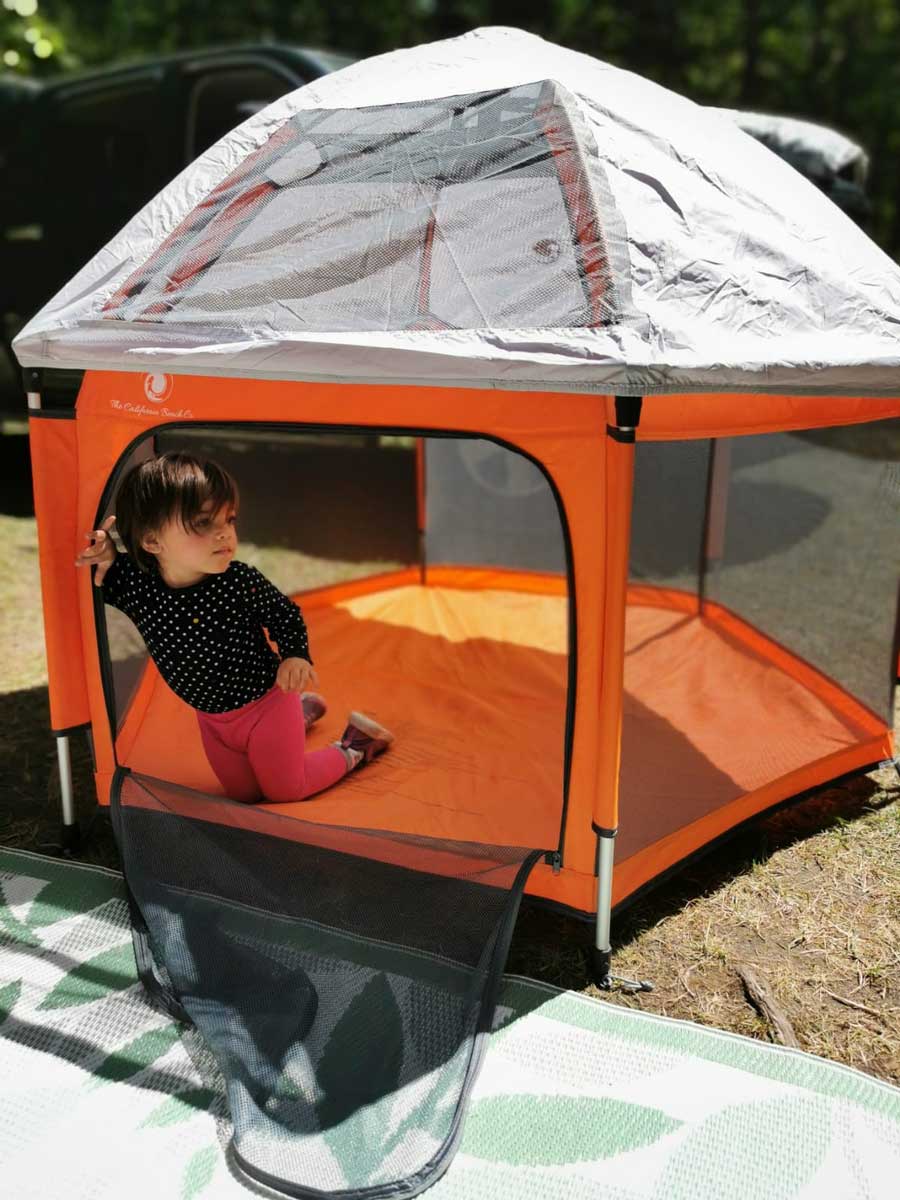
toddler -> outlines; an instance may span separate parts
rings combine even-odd
[[[300,609],[255,568],[236,560],[238,489],[230,474],[215,462],[175,451],[132,467],[123,481],[116,502],[117,512],[88,536],[89,543],[76,560],[78,566],[95,566],[95,584],[102,587],[105,601],[124,612],[136,625],[162,677],[173,691],[197,712],[203,746],[213,769],[230,799],[246,802],[285,802],[305,799],[333,785],[350,771],[388,749],[394,735],[363,714],[352,711],[341,739],[318,751],[305,751],[305,731],[327,711],[323,697],[306,689],[318,682],[309,654],[307,630]],[[128,554],[117,553],[109,531],[114,523]]]

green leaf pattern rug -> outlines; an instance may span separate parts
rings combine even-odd
[[[701,1027],[635,1012],[517,978],[505,979],[490,1046],[470,1102],[462,1143],[448,1173],[427,1193],[435,1200],[805,1200],[895,1200],[900,1194],[900,1090],[821,1059]],[[151,1006],[136,978],[127,911],[119,875],[16,852],[0,850],[0,1194],[15,1200],[126,1200],[240,1200],[270,1192],[241,1180],[225,1153],[230,1134],[221,1078],[199,1039]],[[392,1131],[369,1123],[366,1134],[389,1147]],[[366,985],[389,990],[389,974]]]

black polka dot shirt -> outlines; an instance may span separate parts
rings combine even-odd
[[[127,615],[138,629],[162,677],[172,690],[193,708],[212,714],[232,711],[264,695],[273,686],[281,658],[294,657],[309,658],[307,629],[299,608],[255,568],[234,560],[222,574],[209,575],[192,587],[169,588],[157,571],[142,573],[127,554],[119,553],[103,580],[104,600]],[[264,630],[278,646],[277,656],[268,643]]]

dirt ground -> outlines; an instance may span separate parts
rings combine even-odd
[[[778,1040],[771,1021],[760,1016],[746,998],[739,971],[749,966],[791,1024],[800,1047],[900,1084],[900,784],[893,766],[834,785],[758,823],[681,872],[630,908],[614,923],[614,970],[624,975],[653,981],[653,992],[603,994],[611,1001],[764,1039]],[[47,732],[49,725],[38,581],[35,524],[31,513],[26,438],[0,435],[0,587],[0,844],[58,854],[59,788],[54,745]],[[576,990],[593,991],[586,966],[593,933],[589,925],[526,904],[518,923],[507,969]],[[83,837],[78,857],[116,867],[117,857],[106,814],[93,804],[88,750],[81,738],[71,748]],[[341,568],[311,557],[305,565],[312,578],[319,567],[332,579]]]

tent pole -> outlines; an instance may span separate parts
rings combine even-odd
[[[73,783],[69,739],[67,735],[60,735],[56,737],[61,791],[61,804],[63,827],[63,847],[67,847],[71,840],[77,823],[75,816]]]
[[[69,739],[65,734],[56,736],[61,798],[62,828],[62,847],[64,852],[70,849],[78,839],[78,828],[75,816],[73,783]],[[26,390],[28,412],[40,412],[42,407],[41,392],[36,390]],[[25,371],[26,384],[35,383],[40,387],[40,371]]]
[[[704,529],[698,576],[698,595],[700,611],[702,616],[705,602],[711,597],[715,598],[719,571],[724,554],[726,521],[731,469],[731,440],[723,438],[715,438],[710,440],[710,448],[705,506]]]
[[[591,972],[595,985],[602,990],[611,990],[617,985],[624,991],[653,991],[653,983],[646,980],[636,980],[613,974],[611,968],[611,938],[612,894],[615,830],[600,829],[594,826],[598,838],[597,855],[597,874],[598,884],[595,935],[592,957]]]
[[[423,437],[416,437],[415,444],[416,491],[417,521],[417,549],[419,561],[419,568],[420,584],[424,585],[427,579],[426,556],[427,551],[425,522],[426,504],[425,445]]]
[[[621,750],[622,702],[625,630],[635,443],[642,409],[642,397],[616,396],[614,400],[615,425],[607,424],[607,572],[608,610],[603,636],[603,691],[601,699],[600,761],[603,765],[603,777],[595,799],[592,826],[598,838],[596,863],[597,897],[595,936],[591,965],[594,983],[608,991],[615,983],[627,990],[652,990],[652,984],[621,978],[611,973],[611,928],[614,845],[618,816],[618,781]],[[613,496],[618,500],[614,507],[611,502]]]
[[[611,932],[612,886],[615,831],[598,830],[597,859],[597,873],[598,885],[593,962],[593,975],[597,985],[605,990],[612,986],[611,963]]]

